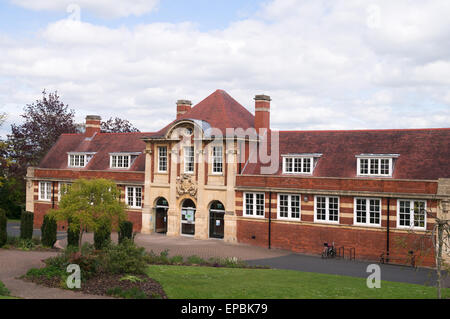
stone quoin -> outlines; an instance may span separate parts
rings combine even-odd
[[[231,243],[240,242],[259,246],[285,249],[308,254],[321,254],[325,243],[334,243],[339,253],[361,259],[378,261],[382,255],[391,262],[407,264],[412,256],[427,266],[434,266],[434,249],[427,231],[432,230],[435,222],[433,214],[447,214],[450,195],[450,128],[426,129],[311,131],[277,131],[270,128],[271,97],[264,95],[255,95],[254,115],[223,90],[218,90],[193,107],[189,99],[176,102],[176,119],[157,132],[141,133],[101,133],[100,116],[90,115],[86,117],[86,129],[84,134],[63,134],[37,167],[28,167],[26,209],[35,213],[35,226],[39,228],[48,209],[58,207],[61,186],[72,183],[79,178],[107,178],[115,181],[122,192],[121,198],[128,206],[128,217],[133,223],[135,231],[145,233],[162,233],[168,236],[192,236],[198,239],[218,238]]]

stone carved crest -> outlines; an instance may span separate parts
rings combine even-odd
[[[177,188],[176,186],[177,192],[177,197],[179,197],[185,194],[189,194],[191,196],[196,197],[197,193],[197,187],[196,183],[192,180],[192,175],[184,174],[178,177],[177,178]]]

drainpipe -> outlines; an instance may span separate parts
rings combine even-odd
[[[269,195],[269,217],[268,234],[268,249],[271,249],[271,201],[272,193],[270,190]]]
[[[387,229],[386,246],[386,262],[389,263],[389,258],[390,250],[389,252],[390,246],[389,242],[390,224],[390,200],[388,197],[387,202]]]

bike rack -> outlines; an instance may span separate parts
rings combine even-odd
[[[345,259],[345,252],[347,249],[348,253],[348,257],[347,259],[351,260],[355,260],[356,256],[356,249],[353,247],[344,248],[346,247],[344,246],[342,246],[338,248],[337,253],[337,257],[339,257]]]

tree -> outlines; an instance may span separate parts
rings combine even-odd
[[[44,89],[42,99],[27,105],[24,109],[25,114],[21,115],[26,121],[20,125],[12,124],[11,129],[12,133],[8,137],[8,141],[10,145],[10,156],[16,165],[15,176],[22,178],[26,175],[26,170],[28,166],[37,166],[41,160],[55,143],[61,134],[66,133],[77,133],[77,128],[74,119],[74,111],[67,108],[69,106],[60,101],[57,92],[47,94]]]
[[[101,131],[107,133],[120,133],[137,132],[141,132],[136,128],[127,120],[121,119],[116,117],[115,119],[111,118],[106,121],[102,121],[101,126]]]
[[[49,215],[59,221],[69,221],[72,228],[79,229],[79,249],[81,253],[82,236],[86,229],[97,231],[106,224],[111,225],[113,229],[117,229],[118,225],[126,218],[125,208],[126,204],[120,201],[120,191],[114,182],[106,179],[94,179],[90,180],[80,179],[73,183],[71,187],[61,191],[63,195],[61,199],[59,209],[49,211]]]

